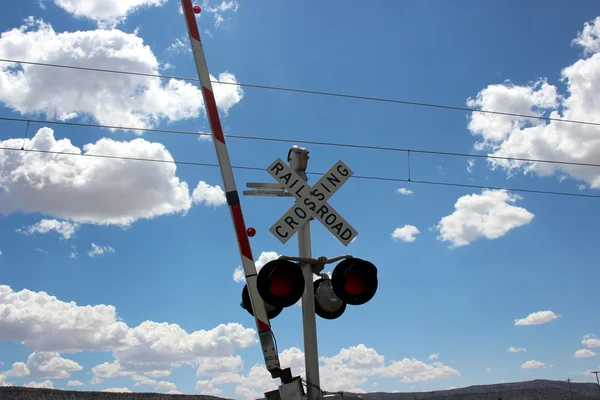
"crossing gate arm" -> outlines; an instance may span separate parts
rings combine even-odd
[[[194,7],[191,0],[181,0],[191,45],[200,82],[201,89],[217,156],[226,194],[227,201],[235,231],[239,250],[253,312],[255,319],[262,351],[267,369],[273,378],[281,378],[284,383],[291,374],[288,369],[281,370],[278,354],[265,305],[257,290],[257,272],[247,234],[239,197],[218,111],[196,19]]]

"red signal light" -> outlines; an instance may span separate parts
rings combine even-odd
[[[259,272],[257,279],[257,288],[264,301],[276,307],[288,307],[296,303],[303,295],[305,283],[301,267],[296,263],[284,260],[275,260],[266,264]]]
[[[193,9],[194,13],[199,14],[201,11],[201,7],[197,5],[192,7],[194,8]]]
[[[251,227],[247,229],[247,235],[250,237],[254,237],[256,234],[256,230],[253,228]]]
[[[336,267],[333,272],[331,280],[333,289],[338,298],[344,302],[351,305],[360,305],[366,303],[375,295],[378,286],[377,269],[372,263],[358,258],[351,258],[342,261]]]

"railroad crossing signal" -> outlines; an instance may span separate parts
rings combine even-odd
[[[270,229],[271,233],[283,243],[287,242],[298,230],[314,216],[343,244],[347,246],[359,233],[326,202],[354,173],[340,160],[314,185],[310,185],[282,160],[279,158],[266,169],[274,179],[296,198],[296,202]]]

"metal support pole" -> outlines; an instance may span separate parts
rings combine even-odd
[[[307,400],[321,400],[319,372],[315,306],[314,299],[313,272],[313,265],[309,263],[301,262],[305,283],[304,293],[302,299],[302,308],[304,343],[305,368],[307,387]],[[308,150],[294,146],[288,155],[288,160],[302,179],[308,180],[305,172],[308,159]],[[308,259],[312,258],[310,227],[310,219],[298,230],[299,259]],[[303,163],[298,161],[303,159]]]
[[[313,273],[311,264],[302,264],[302,266],[305,282],[305,288],[302,300],[302,308],[304,340],[305,365],[307,385],[307,396],[308,400],[317,400],[321,398],[319,389],[320,385],[319,372],[316,321],[314,298]],[[298,232],[299,256],[305,258],[312,258],[311,251],[310,221],[303,225]]]
[[[567,380],[569,388],[570,396],[571,400],[573,400],[573,395],[571,387],[571,380],[570,378],[568,379]]]

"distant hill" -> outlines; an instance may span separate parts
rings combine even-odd
[[[563,381],[541,380],[487,385],[479,385],[456,389],[431,392],[397,393],[386,393],[382,392],[359,394],[365,400],[428,400],[432,399],[455,400],[496,400],[502,395],[502,400],[571,400],[568,383]],[[597,383],[580,383],[570,382],[573,394],[573,400],[600,400],[600,393]]]
[[[534,381],[472,386],[458,389],[429,392],[399,393],[388,393],[382,392],[359,394],[364,400],[426,400],[433,399],[456,400],[497,400],[502,393],[502,400],[571,400],[567,381],[535,380]],[[155,393],[118,393],[96,392],[70,391],[47,389],[38,389],[18,387],[0,387],[0,400],[224,400],[219,397],[203,395],[171,395]],[[600,392],[596,383],[577,383],[571,382],[573,400],[600,400]]]
[[[121,393],[82,391],[70,391],[50,389],[29,388],[21,387],[0,387],[0,400],[223,400],[223,398],[206,395],[172,395],[157,393]]]

